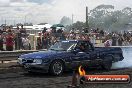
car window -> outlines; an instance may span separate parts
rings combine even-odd
[[[89,51],[93,50],[93,48],[92,44],[91,44],[87,41],[85,42],[86,46],[86,49]]]
[[[48,49],[51,50],[55,50],[59,51],[60,49],[60,51],[65,50],[63,51],[72,50],[74,48],[77,43],[75,40],[75,42],[73,41],[74,42],[68,41],[61,41],[57,42]]]
[[[87,50],[87,44],[84,42],[79,42],[76,47],[76,49],[80,49],[81,51],[86,52]]]
[[[87,41],[82,41],[84,42],[79,42],[78,47],[80,47],[82,51],[86,51],[85,52],[93,50],[92,49],[92,45]]]

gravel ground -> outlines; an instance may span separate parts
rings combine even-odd
[[[3,70],[0,70],[1,73],[0,74],[0,88],[67,88],[68,85],[71,84],[72,76],[72,72],[67,72],[63,74],[64,75],[58,77],[52,76],[51,76],[48,74],[28,74],[28,73],[21,70],[21,73],[19,68],[19,70],[16,70],[16,68],[12,68],[11,70],[6,69],[8,70],[4,72],[1,72]],[[125,68],[127,69],[120,69],[112,70],[108,72],[101,69],[91,69],[87,70],[86,74],[130,74],[131,78],[132,76],[132,69],[128,68],[130,69]],[[132,82],[131,82],[127,84],[92,84],[80,85],[80,88],[131,88],[132,84]],[[14,70],[16,71],[13,71]]]

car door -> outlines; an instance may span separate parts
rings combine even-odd
[[[89,56],[88,58],[87,56],[86,63],[84,63],[88,66],[92,66],[97,65],[100,60],[101,59],[97,57],[99,56],[97,51],[94,50],[94,46],[89,42],[87,42],[87,52],[86,52]]]
[[[91,54],[87,53],[86,48],[87,43],[86,45],[87,42],[81,41],[83,42],[79,42],[77,45],[76,49],[79,49],[78,46],[83,45],[84,45],[85,49],[86,50],[81,50],[81,49],[77,51],[79,52],[74,53],[73,57],[72,58],[72,65],[73,67],[77,67],[81,65],[86,65],[86,62],[89,61],[90,55]]]

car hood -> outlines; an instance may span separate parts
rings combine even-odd
[[[54,51],[48,50],[50,51],[41,51],[27,54],[21,55],[20,58],[30,59],[41,58],[39,59],[43,58],[47,58],[52,57],[59,55],[60,55],[66,51]]]

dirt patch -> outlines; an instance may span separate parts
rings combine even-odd
[[[13,72],[13,73],[9,71],[6,72],[8,73],[0,74],[0,87],[3,88],[10,88],[8,87],[13,88],[67,88],[68,85],[71,84],[72,74],[72,72],[66,72],[61,76],[58,77],[49,75],[50,74],[29,74],[26,72]],[[105,71],[101,69],[93,69],[87,70],[86,74],[130,74],[131,79],[132,77],[132,69],[128,69],[124,68],[126,69],[120,69],[112,70],[108,72],[109,71]],[[131,88],[132,84],[132,82],[131,82],[127,84],[92,84],[80,85],[80,87],[78,88]]]

